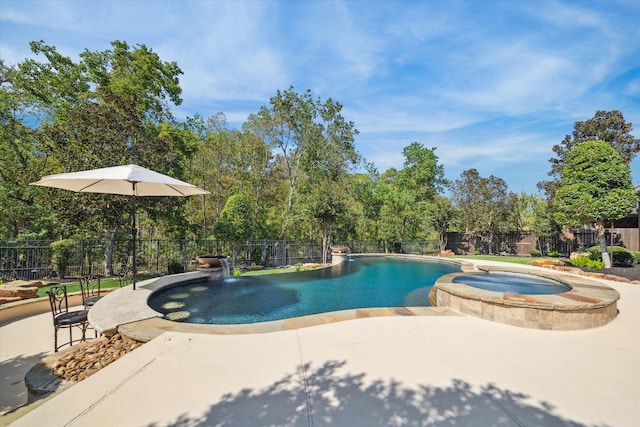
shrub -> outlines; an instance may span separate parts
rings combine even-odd
[[[262,248],[254,248],[251,252],[251,258],[253,262],[257,265],[262,265],[262,257],[263,253]]]
[[[611,253],[612,251],[612,264],[620,266],[630,266],[637,262],[636,261],[633,253],[627,249],[621,246],[608,246],[607,251]],[[601,260],[601,251],[600,246],[593,246],[589,248],[589,252],[591,255],[591,259],[596,260]]]
[[[64,239],[49,244],[53,252],[52,257],[52,263],[54,268],[58,273],[61,278],[64,278],[68,266],[69,266],[74,250],[78,246],[77,242],[71,239]]]
[[[540,250],[536,249],[533,249],[529,251],[529,254],[533,257],[541,257],[542,255]]]
[[[634,264],[634,258],[632,253],[627,249],[623,247],[619,246],[613,246],[613,258],[612,260],[613,264],[620,266],[630,266]]]
[[[555,251],[550,251],[547,255],[550,257],[560,257],[560,253],[559,252],[554,250]]]
[[[589,262],[595,260],[591,260],[589,254],[586,254],[582,256],[575,257],[569,261],[571,265],[575,266],[576,267],[586,267]]]
[[[241,268],[239,267],[235,267],[233,271],[233,277],[236,277],[241,276],[242,272]]]
[[[302,263],[299,262],[295,264],[295,270],[298,271],[296,272],[301,271],[302,267]]]
[[[634,265],[635,264],[640,264],[640,251],[631,251],[633,258]]]
[[[604,268],[604,262],[600,260],[595,260],[589,259],[586,264],[586,268],[593,270],[603,270]]]
[[[168,274],[173,274],[184,273],[184,268],[183,264],[177,261],[171,261],[168,265]]]
[[[477,250],[474,250],[473,254],[476,255],[476,256],[481,254],[480,250],[476,249]]]

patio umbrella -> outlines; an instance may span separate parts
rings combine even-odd
[[[127,195],[131,196],[133,225],[132,229],[133,247],[133,287],[135,291],[137,274],[136,259],[136,208],[135,201],[137,196],[186,196],[210,193],[193,185],[136,165],[126,165],[45,176],[38,181],[29,185],[58,188],[78,192],[101,193]]]

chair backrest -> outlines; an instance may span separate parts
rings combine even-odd
[[[128,266],[124,264],[123,264],[119,271],[118,276],[119,274],[119,286],[122,287],[128,285],[128,275],[130,270]]]
[[[52,286],[47,292],[49,299],[52,313],[54,318],[60,314],[67,313],[68,311],[68,302],[67,291],[66,286]]]
[[[87,298],[95,296],[100,296],[100,278],[97,276],[89,275],[85,275],[80,278],[80,286],[82,294],[83,302]]]

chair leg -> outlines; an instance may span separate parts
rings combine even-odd
[[[58,328],[55,328],[54,335],[54,352],[58,352],[57,340],[58,336]]]

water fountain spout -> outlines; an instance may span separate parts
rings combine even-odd
[[[219,278],[226,278],[230,277],[228,259],[228,257],[221,255],[206,254],[196,257],[199,263],[198,270],[200,271],[207,272]]]

